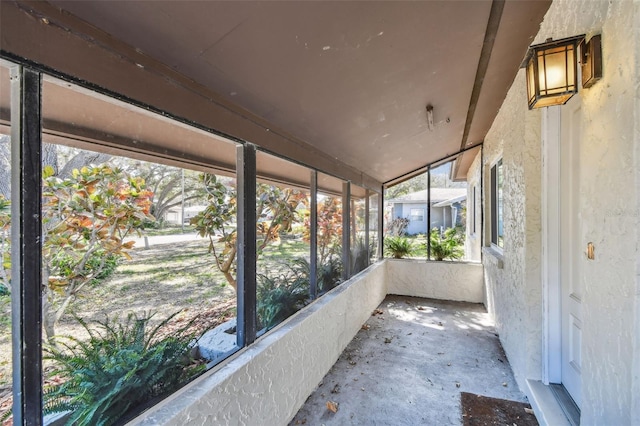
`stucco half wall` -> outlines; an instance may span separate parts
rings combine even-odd
[[[386,262],[379,262],[327,294],[311,305],[296,314],[251,346],[243,350],[220,368],[211,370],[128,424],[135,425],[183,425],[187,424],[268,425],[286,424],[296,413],[367,319],[387,294]]]
[[[403,259],[397,260],[387,259],[388,289],[389,294],[412,296],[457,301],[463,301],[475,303],[484,303],[484,269],[482,264],[478,262],[457,262],[441,261],[407,260]]]
[[[221,366],[213,369],[129,423],[131,425],[182,425],[186,424],[273,425],[287,424],[336,361],[344,349],[388,293],[482,303],[483,269],[480,263],[468,263],[384,260],[375,264],[293,316],[253,345],[241,351]],[[472,288],[455,290],[459,286]]]

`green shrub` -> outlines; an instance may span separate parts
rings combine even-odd
[[[397,259],[400,259],[404,257],[409,256],[414,252],[414,247],[412,241],[407,238],[398,236],[387,236],[384,240],[385,254],[393,257]]]
[[[271,329],[307,304],[309,300],[309,263],[304,259],[294,259],[284,272],[273,278],[263,274],[258,274],[257,279],[257,315],[260,328]]]
[[[11,240],[10,236],[11,226],[11,202],[2,195],[0,195],[0,293],[4,287],[8,292],[10,286],[11,266]]]
[[[45,359],[53,360],[55,366],[52,376],[58,376],[61,381],[45,389],[44,400],[44,414],[69,411],[68,425],[112,425],[128,411],[154,398],[170,393],[202,371],[205,367],[194,362],[190,355],[193,336],[186,334],[189,323],[167,337],[157,338],[158,333],[175,315],[171,316],[149,332],[146,328],[153,315],[145,315],[141,318],[130,314],[125,323],[117,324],[108,320],[98,323],[97,329],[92,329],[81,319],[77,319],[90,336],[87,342],[69,335],[57,343],[59,347],[47,346]]]
[[[340,257],[332,254],[327,257],[323,263],[317,265],[317,288],[320,293],[325,293],[334,288],[341,282],[343,269]]]
[[[441,261],[445,259],[450,259],[452,260],[459,259],[463,256],[464,252],[463,248],[464,244],[464,236],[459,234],[456,228],[447,228],[442,235],[437,228],[433,228],[430,235],[431,256],[436,260]]]
[[[310,263],[304,258],[297,258],[292,260],[287,264],[282,265],[283,271],[278,276],[270,277],[264,274],[257,274],[257,312],[259,328],[271,329],[278,324],[308,304],[310,300]],[[325,293],[337,286],[342,280],[342,263],[340,257],[335,255],[329,255],[323,263],[317,265],[317,287],[319,294]]]
[[[120,260],[119,256],[107,253],[103,250],[98,250],[89,256],[82,270],[82,275],[88,277],[94,275],[90,282],[91,286],[96,286],[101,281],[109,277],[116,269]],[[65,275],[72,275],[77,267],[77,260],[65,252],[61,252],[51,260],[52,266]]]

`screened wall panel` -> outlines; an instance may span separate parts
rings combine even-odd
[[[258,174],[256,190],[257,270],[257,312],[258,330],[264,332],[274,327],[310,302],[310,275],[311,271],[309,238],[310,170],[280,158],[258,151],[256,159],[256,166]],[[275,183],[272,178],[273,172],[265,177],[265,171],[273,167],[281,170],[289,170],[296,183],[286,183],[283,176]]]
[[[366,189],[351,184],[351,205],[350,212],[351,216],[350,221],[350,254],[351,268],[350,266],[351,275],[354,275],[363,270],[369,265],[369,250],[369,240],[366,232],[367,230],[366,222],[367,218],[366,201]]]
[[[342,259],[342,197],[341,193],[342,185],[341,180],[322,173],[318,173],[317,216],[317,235],[318,247],[317,251],[318,279],[318,294],[323,294],[340,284],[342,277],[343,266]]]
[[[9,63],[0,60],[0,419],[11,409],[13,377],[11,336],[12,326],[12,305],[11,266],[12,262],[11,245],[11,205],[13,201],[11,191],[11,129],[10,124],[11,112]]]
[[[48,76],[43,82],[42,192],[43,326],[45,411],[65,411],[66,405],[79,404],[70,414],[70,422],[120,421],[135,414],[153,398],[167,395],[238,349],[236,336],[237,288],[236,189],[235,170],[236,144],[199,130]],[[101,392],[117,387],[120,393],[110,401],[100,400]],[[79,402],[76,391],[90,389],[88,396]],[[148,377],[144,381],[124,379],[131,375]],[[73,364],[67,362],[69,356],[76,357]]]

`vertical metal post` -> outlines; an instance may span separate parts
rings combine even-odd
[[[383,240],[384,234],[383,236],[384,228],[384,189],[381,189],[381,191],[378,195],[378,219],[377,230],[378,234],[377,243],[378,243],[377,248],[377,258],[382,260],[383,256],[383,246],[384,242]]]
[[[42,425],[42,279],[41,268],[42,250],[41,227],[41,73],[20,66],[11,69],[11,145],[12,241],[12,337],[13,359],[13,425]]]
[[[318,293],[317,282],[317,264],[318,260],[317,233],[317,222],[318,218],[317,211],[317,172],[313,169],[310,173],[310,297],[312,300],[316,298]]]
[[[343,273],[343,279],[345,280],[349,279],[351,275],[350,260],[350,218],[351,214],[350,203],[351,195],[350,182],[343,182],[342,191],[342,251]]]
[[[237,146],[237,275],[237,343],[240,348],[255,342],[257,331],[256,304],[256,262],[257,256],[256,247],[256,147],[251,144]]]
[[[431,241],[430,243],[431,235],[431,167],[430,164],[427,168],[427,237],[427,260],[431,260]]]
[[[185,181],[184,170],[185,169],[181,168],[181,229],[184,234],[184,225],[185,217],[184,219],[185,205]]]
[[[364,242],[367,253],[367,266],[370,262],[371,255],[369,247],[369,234],[370,222],[369,224],[370,216],[369,210],[370,208],[370,204],[369,199],[370,195],[370,191],[366,189],[365,194],[365,237]]]

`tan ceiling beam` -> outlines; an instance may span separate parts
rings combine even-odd
[[[505,4],[505,0],[493,0],[482,47],[471,96],[461,143],[459,148],[463,151],[469,142],[468,138],[485,77],[489,64],[494,44],[500,23]],[[457,176],[459,171],[460,163],[456,162],[452,171],[452,176]]]

